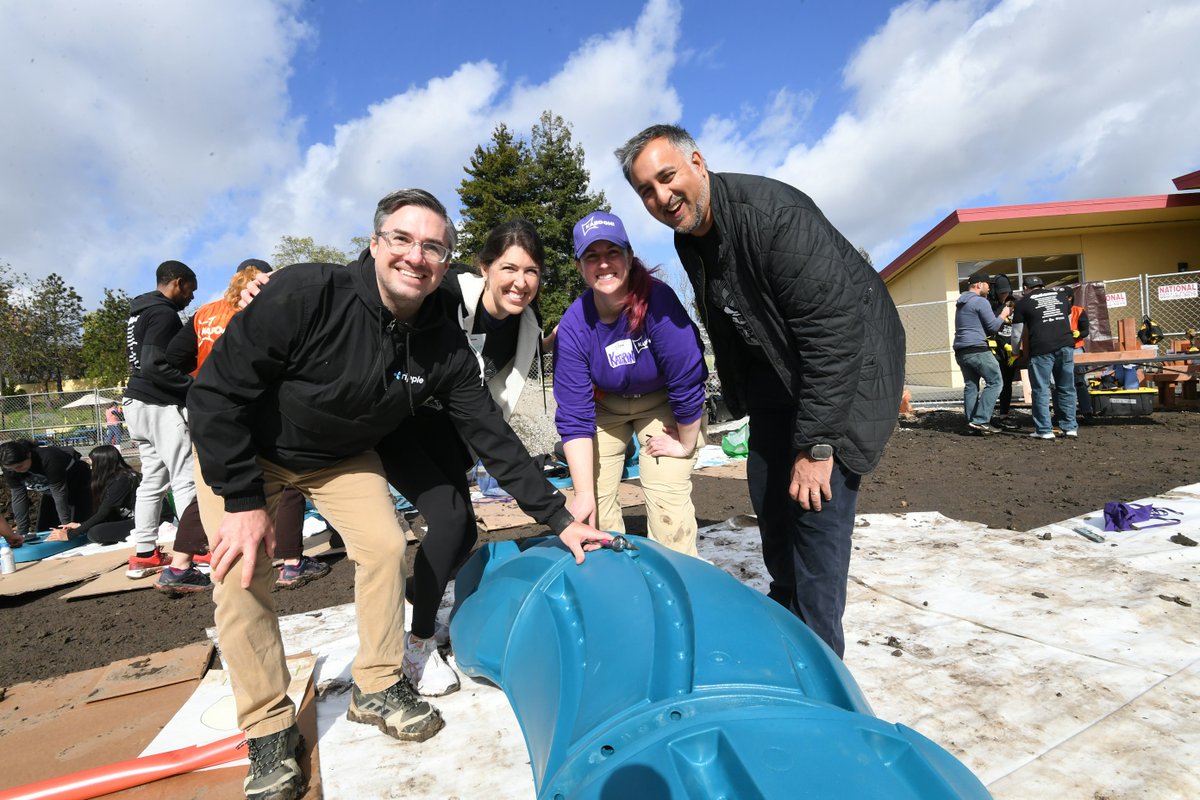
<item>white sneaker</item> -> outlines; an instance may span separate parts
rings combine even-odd
[[[420,639],[407,634],[405,640],[405,655],[401,669],[420,695],[431,697],[443,696],[459,690],[460,686],[458,675],[438,651],[436,638]]]
[[[1078,438],[1078,430],[1068,430],[1064,432],[1064,436],[1071,438]]]
[[[1044,440],[1055,440],[1055,435],[1051,432],[1041,433],[1035,432],[1029,433],[1029,437],[1032,438]]]

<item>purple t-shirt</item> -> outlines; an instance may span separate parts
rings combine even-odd
[[[639,336],[630,337],[627,318],[624,313],[610,326],[599,319],[591,289],[585,291],[568,309],[560,321],[555,345],[554,396],[557,404],[556,428],[563,441],[595,436],[595,391],[624,395],[640,395],[666,388],[675,421],[681,424],[693,423],[704,411],[704,386],[707,372],[698,331],[672,289],[658,280],[653,280],[644,324]]]

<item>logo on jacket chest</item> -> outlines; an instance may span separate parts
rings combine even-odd
[[[406,382],[414,386],[424,386],[426,378],[422,375],[412,375],[401,370],[394,373],[392,377],[394,381]]]

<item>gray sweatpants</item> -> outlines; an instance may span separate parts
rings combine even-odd
[[[162,501],[168,488],[172,489],[175,509],[180,515],[196,495],[191,443],[186,414],[184,407],[151,405],[135,399],[126,398],[123,404],[127,427],[132,440],[138,447],[141,463],[142,478],[137,490],[132,538],[141,554],[153,549],[161,516]]]

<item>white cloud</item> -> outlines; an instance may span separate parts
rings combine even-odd
[[[397,75],[411,85],[337,126],[332,140],[298,150],[299,125],[287,93],[290,61],[310,32],[297,18],[298,0],[75,4],[51,1],[7,4],[0,32],[0,89],[7,111],[0,137],[0,259],[37,278],[57,270],[91,302],[105,285],[140,292],[152,267],[165,258],[199,252],[203,296],[221,287],[229,265],[247,254],[267,256],[283,234],[305,235],[338,247],[367,231],[375,200],[402,185],[427,187],[457,212],[457,188],[474,147],[487,142],[499,121],[525,136],[546,108],[572,122],[574,139],[584,147],[594,187],[604,190],[643,255],[653,262],[674,262],[669,232],[646,214],[620,175],[612,150],[650,123],[703,119],[693,130],[715,168],[774,175],[808,192],[855,244],[869,248],[880,266],[952,209],[964,205],[1170,192],[1169,178],[1196,169],[1200,72],[1189,65],[1200,30],[1200,6],[1193,0],[913,0],[898,7],[846,64],[843,77],[852,102],[825,131],[811,131],[812,109],[823,99],[785,77],[750,76],[738,111],[705,118],[706,108],[684,108],[678,90],[717,56],[680,40],[682,0],[647,0],[634,24],[586,39],[545,82],[512,84],[493,61],[468,62],[439,77]]]
[[[488,62],[464,64],[448,77],[431,80],[372,106],[366,115],[339,126],[333,143],[311,146],[301,167],[281,181],[281,188],[268,191],[262,209],[250,225],[253,246],[267,253],[282,234],[310,235],[322,242],[344,247],[350,236],[364,234],[378,197],[403,184],[429,189],[458,216],[457,188],[475,146],[488,143],[495,126],[502,121],[517,135],[525,138],[545,109],[571,122],[574,142],[583,145],[594,188],[603,189],[618,211],[664,240],[660,227],[646,216],[620,174],[612,150],[650,122],[678,118],[682,107],[669,79],[675,59],[681,9],[677,0],[650,0],[632,28],[615,31],[585,40],[553,76],[542,83],[507,85],[499,68]]]
[[[296,128],[288,116],[286,77],[294,47],[309,33],[289,8],[261,0],[214,0],[210,2],[137,2],[73,3],[49,0],[35,3],[6,3],[0,34],[0,94],[5,100],[5,123],[0,130],[0,259],[36,279],[56,270],[90,302],[99,298],[101,287],[123,287],[135,293],[152,287],[139,285],[161,260],[179,256],[197,230],[220,220],[244,217],[242,194],[294,160]]]
[[[807,191],[853,243],[869,248],[880,268],[949,211],[967,205],[1173,192],[1170,178],[1197,168],[1196,130],[1200,130],[1200,74],[1190,58],[1200,34],[1200,5],[1186,0],[1135,3],[1127,0],[1007,0],[991,5],[981,2],[914,2],[895,8],[886,24],[865,42],[845,69],[846,84],[854,93],[854,103],[811,148],[796,144],[775,166],[763,169],[763,150],[721,118],[706,122],[703,147],[740,153],[741,160]]]

